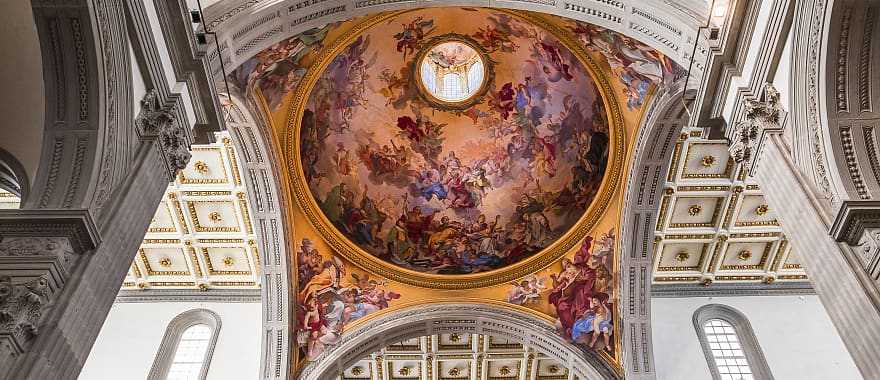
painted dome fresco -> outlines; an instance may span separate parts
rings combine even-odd
[[[547,249],[580,221],[599,191],[608,162],[609,125],[604,101],[585,65],[553,33],[516,15],[485,9],[456,8],[437,12],[422,10],[400,13],[360,31],[331,57],[309,90],[300,119],[298,155],[309,192],[326,222],[357,247],[391,265],[416,272],[443,275],[467,275],[509,267]]]

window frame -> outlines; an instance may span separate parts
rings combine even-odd
[[[219,315],[213,311],[206,309],[192,309],[178,315],[170,321],[166,329],[147,379],[152,380],[166,380],[182,336],[187,329],[196,325],[206,325],[211,331],[210,336],[200,372],[198,376],[198,380],[206,380],[221,326],[221,321]]]
[[[773,380],[773,376],[766,361],[765,357],[748,319],[744,314],[730,306],[719,304],[711,304],[703,306],[696,310],[693,316],[693,323],[711,374],[714,380],[721,380],[721,376],[705,332],[704,325],[710,320],[717,319],[729,323],[733,328],[735,332],[755,380]]]

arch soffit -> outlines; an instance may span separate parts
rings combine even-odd
[[[347,0],[323,6],[323,1],[307,2],[294,2],[286,0],[222,0],[206,8],[204,17],[208,31],[217,33],[226,71],[230,72],[257,53],[279,42],[313,28],[371,13],[431,7],[456,6],[505,8],[545,13],[595,24],[641,41],[672,59],[684,68],[689,66],[698,28],[703,24],[709,9],[702,7],[694,8],[677,1],[650,0],[646,1],[624,0],[593,2],[589,3],[549,0],[470,1],[464,0],[412,1]],[[212,67],[219,68],[217,49],[208,49]],[[696,61],[703,62],[706,49],[696,49]],[[698,75],[699,67],[693,66],[694,75]]]
[[[264,333],[263,346],[261,352],[261,376],[266,379],[269,374],[276,374],[274,378],[286,378],[289,362],[289,345],[281,343],[289,341],[289,306],[290,283],[288,279],[288,244],[284,211],[285,193],[279,181],[275,156],[276,152],[268,138],[267,123],[251,104],[246,104],[235,94],[224,94],[229,103],[221,105],[227,129],[239,154],[242,167],[247,174],[242,176],[247,189],[248,202],[253,206],[252,215],[257,233],[257,243],[262,254],[261,269],[263,280],[261,289],[263,309],[262,314],[262,325]]]
[[[417,305],[379,316],[346,332],[337,344],[331,347],[303,369],[299,379],[310,380],[323,380],[336,379],[343,370],[369,354],[380,350],[385,346],[416,337],[444,333],[461,333],[503,336],[521,343],[551,357],[569,368],[577,378],[588,380],[599,379],[617,379],[621,378],[602,359],[567,342],[559,335],[551,322],[508,305],[464,302],[466,303],[440,303]]]
[[[802,40],[810,45],[801,51],[808,53],[810,49],[822,49],[815,57],[809,56],[813,65],[805,68],[808,94],[807,111],[809,126],[819,129],[815,137],[823,148],[828,166],[826,196],[830,196],[832,201],[861,200],[874,199],[880,196],[880,166],[875,150],[877,135],[876,126],[863,121],[879,118],[877,111],[878,101],[870,95],[877,92],[880,73],[865,68],[876,66],[880,55],[869,53],[880,48],[877,37],[880,33],[876,20],[879,15],[877,6],[871,6],[870,1],[856,1],[848,2],[836,1],[832,2],[810,4],[814,17],[808,29],[809,37]]]
[[[622,333],[634,335],[628,338],[630,344],[625,345],[622,365],[627,377],[646,376],[654,371],[651,338],[650,289],[652,279],[654,234],[660,197],[669,171],[675,145],[683,128],[687,123],[688,117],[682,97],[683,92],[681,88],[660,89],[653,98],[643,118],[636,139],[625,190],[623,208],[620,217],[620,236],[628,236],[628,242],[620,245],[619,260],[620,301],[618,305]]]

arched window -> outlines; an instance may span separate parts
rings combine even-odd
[[[148,380],[205,380],[221,325],[219,316],[212,311],[204,309],[194,309],[180,314],[169,323],[149,375]]]
[[[769,380],[773,378],[750,324],[746,317],[738,311],[728,306],[717,304],[712,304],[701,307],[695,312],[693,321],[714,380]]]

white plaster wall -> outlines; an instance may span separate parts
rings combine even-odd
[[[775,380],[854,380],[862,378],[817,296],[751,296],[745,297],[652,298],[652,329],[657,380],[704,380],[712,378],[693,324],[693,314],[699,307],[709,304],[724,304],[739,310],[749,319]]]
[[[114,304],[80,375],[79,380],[95,380],[146,379],[148,375],[168,324],[175,317],[185,311],[197,308],[204,308],[216,312],[220,317],[222,324],[207,377],[211,380],[245,380],[258,379],[261,341],[261,307],[259,303],[213,303],[178,302],[174,303],[122,303]]]

